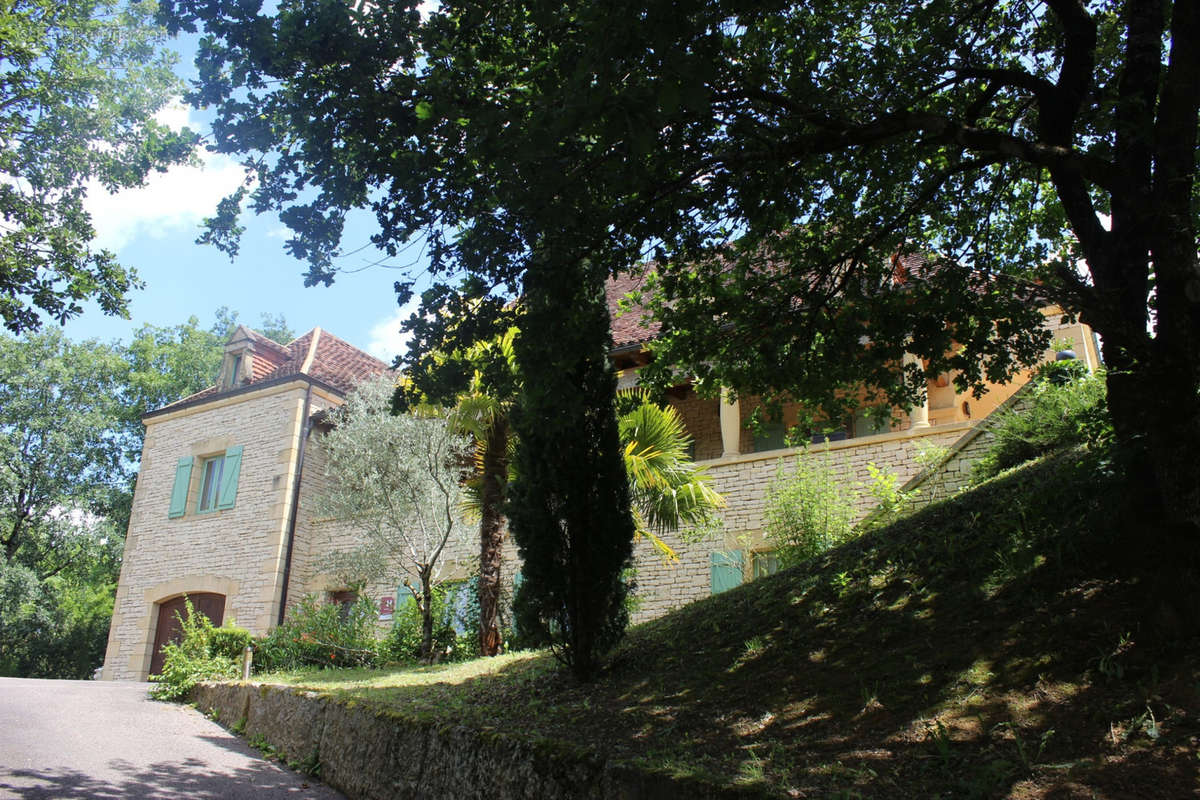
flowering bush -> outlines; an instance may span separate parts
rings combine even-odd
[[[283,624],[256,643],[254,665],[256,671],[282,671],[314,666],[325,667],[349,667],[372,666],[380,661],[380,644],[375,637],[375,622],[378,612],[376,606],[369,598],[361,597],[348,606],[326,602],[313,594],[304,598],[290,611]]]

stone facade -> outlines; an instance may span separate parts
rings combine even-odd
[[[231,339],[219,385],[146,416],[146,435],[103,673],[106,679],[145,679],[150,665],[160,605],[185,593],[211,592],[225,596],[224,618],[262,635],[278,622],[282,597],[290,609],[303,597],[345,589],[323,561],[326,553],[357,548],[362,535],[349,524],[316,518],[310,502],[325,486],[321,430],[308,424],[313,414],[339,405],[357,380],[387,367],[319,329],[283,347],[240,327]],[[679,535],[664,537],[680,558],[667,563],[647,541],[637,544],[635,558],[640,603],[635,620],[650,619],[714,591],[714,554],[731,554],[741,561],[741,581],[750,579],[767,551],[761,529],[767,485],[796,458],[822,458],[848,488],[868,483],[867,465],[872,463],[908,482],[919,472],[914,456],[925,443],[952,448],[952,455],[922,490],[926,499],[943,496],[965,481],[965,469],[987,440],[974,435],[975,428],[1025,380],[995,389],[980,399],[957,396],[948,377],[928,383],[929,404],[922,417],[896,416],[889,431],[811,446],[806,452],[786,448],[755,452],[755,435],[744,425],[758,400],[743,396],[736,406],[698,395],[687,385],[668,393],[694,439],[696,460],[706,467],[728,504],[721,516],[725,530],[719,540],[685,542]],[[228,509],[198,511],[201,469],[192,470],[184,513],[170,514],[181,459],[203,460],[240,446],[242,457],[235,501]],[[443,579],[465,580],[475,572],[479,542],[473,533],[452,544],[446,554]],[[1058,337],[1068,337],[1091,368],[1096,366],[1095,342],[1085,326],[1065,325],[1048,313],[1047,322]],[[364,589],[373,600],[391,596],[399,604],[408,598],[394,577]],[[509,586],[520,565],[511,541],[505,549],[504,580]],[[290,567],[287,554],[293,499],[298,497]],[[784,406],[784,424],[795,422],[797,406]],[[236,358],[243,343],[254,363]],[[858,511],[865,514],[870,503],[865,494]],[[847,423],[846,436],[861,433]]]
[[[303,418],[305,386],[297,382],[185,409],[148,421],[103,674],[108,679],[144,679],[150,665],[158,604],[188,592],[214,592],[226,596],[224,617],[257,633],[266,633],[277,618],[283,568],[285,537]],[[206,512],[197,511],[201,470],[192,469],[185,513],[173,519],[168,516],[179,459],[218,455],[237,445],[243,448],[234,507]]]
[[[289,610],[306,595],[319,595],[347,588],[328,569],[327,556],[334,553],[353,551],[362,545],[364,533],[351,523],[320,517],[306,501],[323,493],[327,485],[323,436],[319,429],[313,431],[306,453],[301,483],[299,511],[287,605]],[[449,540],[439,563],[437,576],[440,581],[466,581],[476,569],[478,545],[474,531],[467,530],[466,535]],[[377,602],[384,597],[393,597],[399,605],[411,595],[402,583],[404,573],[401,565],[395,565],[394,574],[362,588],[363,593]],[[410,578],[415,583],[417,579],[414,573]]]

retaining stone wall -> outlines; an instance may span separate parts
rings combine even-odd
[[[640,541],[635,550],[639,603],[633,622],[648,621],[711,593],[711,553],[715,550],[746,550],[746,578],[750,576],[752,551],[768,549],[762,538],[763,516],[767,488],[781,467],[791,471],[796,458],[817,459],[825,463],[845,488],[858,490],[870,481],[867,465],[872,463],[895,474],[902,485],[919,471],[914,458],[921,443],[948,447],[970,430],[969,422],[911,431],[904,431],[831,443],[826,447],[813,446],[806,451],[792,449],[742,455],[705,464],[715,489],[726,497],[727,508],[721,515],[725,529],[724,539],[686,543],[679,534],[662,537],[679,555],[676,562],[665,561],[649,542]],[[865,515],[875,504],[874,498],[862,491],[858,501],[858,516]]]
[[[678,781],[615,764],[564,742],[531,743],[498,733],[424,721],[283,686],[205,683],[196,687],[191,697],[199,709],[215,715],[223,725],[243,727],[246,736],[261,736],[288,761],[311,764],[319,762],[321,780],[356,800],[392,799],[459,800],[463,798],[565,800],[694,800],[759,797],[753,790],[720,788],[694,781]]]
[[[952,496],[970,483],[972,467],[994,444],[992,426],[1006,414],[1023,411],[1028,402],[1027,383],[978,426],[956,442],[949,453],[937,464],[908,481],[902,488],[906,491],[914,492],[911,503],[916,507],[923,507],[932,503]]]

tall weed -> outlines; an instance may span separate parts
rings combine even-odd
[[[781,461],[775,477],[768,487],[764,512],[766,538],[776,547],[782,566],[790,566],[807,560],[851,538],[855,513],[854,498],[842,485],[829,464],[828,455],[822,462],[810,457],[798,456],[790,473]]]
[[[1112,441],[1113,431],[1107,409],[1104,377],[1102,373],[1090,374],[1084,364],[1078,361],[1062,361],[1044,365],[1031,383],[1027,401],[1021,405],[997,413],[990,429],[996,444],[973,466],[972,475],[977,482],[992,477],[1005,470],[1053,451],[1079,445],[1098,446]]]

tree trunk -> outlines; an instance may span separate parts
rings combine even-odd
[[[499,606],[501,587],[502,550],[505,536],[503,515],[504,489],[508,466],[508,419],[498,414],[487,434],[483,464],[483,483],[481,495],[480,544],[480,568],[478,590],[480,613],[480,653],[484,656],[496,656],[500,650]]]
[[[433,591],[429,574],[423,571],[420,577],[421,585],[420,609],[422,614],[422,635],[420,651],[420,661],[424,664],[433,663],[433,611],[432,607]]]
[[[549,245],[534,258],[524,277],[526,312],[514,347],[523,382],[521,401],[513,413],[513,430],[518,442],[516,479],[509,489],[509,525],[523,560],[523,614],[518,621],[549,635],[555,655],[583,682],[596,678],[604,655],[622,636],[629,617],[624,603],[629,589],[621,575],[631,559],[634,528],[614,406],[616,380],[607,357],[611,343],[604,297],[604,271],[575,259],[569,247],[560,258]]]
[[[1175,259],[1168,259],[1160,245],[1155,265],[1158,300],[1153,339],[1129,327],[1113,333],[1102,332],[1107,373],[1108,403],[1127,482],[1127,517],[1119,522],[1124,535],[1117,553],[1123,565],[1147,584],[1147,618],[1155,628],[1173,639],[1200,630],[1200,593],[1196,589],[1200,568],[1200,356],[1195,349],[1200,337],[1200,294],[1176,277],[1196,275],[1195,253],[1179,252]]]

